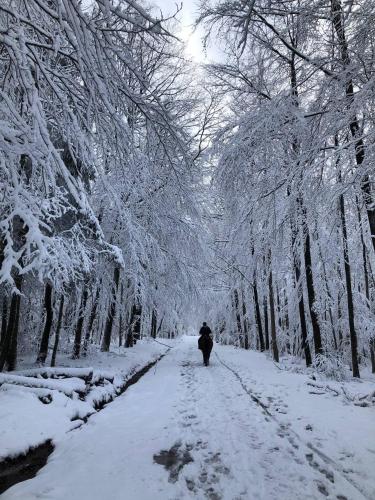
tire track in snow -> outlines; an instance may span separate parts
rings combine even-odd
[[[265,414],[277,424],[284,432],[290,443],[294,446],[294,442],[291,438],[292,436],[298,440],[301,444],[318,455],[323,462],[333,468],[345,483],[349,483],[350,487],[355,489],[365,500],[373,500],[367,494],[352,478],[348,477],[342,467],[336,462],[309,442],[305,442],[303,438],[293,430],[289,428],[287,430],[284,423],[279,421],[275,415],[270,412],[268,408],[246,385],[239,374],[222,360],[216,352],[214,352],[215,355],[220,364],[233,374],[240,384],[242,388],[251,399],[255,402],[257,406],[261,408],[263,413]],[[313,467],[317,466],[319,471],[319,466],[311,456],[311,460],[308,460],[308,464]],[[308,457],[309,453],[304,455]]]

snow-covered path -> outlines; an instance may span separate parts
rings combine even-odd
[[[66,435],[57,445],[47,464],[34,479],[18,484],[3,494],[2,500],[28,499],[111,500],[178,500],[186,498],[235,500],[240,499],[282,500],[328,498],[355,500],[366,498],[338,472],[330,468],[283,425],[269,417],[244,389],[234,374],[223,365],[214,353],[210,368],[203,367],[194,337],[186,337],[133,387],[98,414],[91,417],[87,425]],[[220,357],[225,356],[225,350],[220,350]]]

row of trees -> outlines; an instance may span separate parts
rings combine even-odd
[[[212,141],[212,173],[216,196],[214,233],[215,256],[211,281],[215,288],[217,308],[213,315],[219,337],[247,348],[270,349],[276,362],[284,352],[304,357],[307,365],[335,362],[337,367],[349,364],[355,377],[360,377],[360,366],[370,362],[375,373],[375,253],[374,145],[375,133],[374,25],[375,7],[371,0],[355,0],[348,2],[337,0],[291,0],[286,2],[258,0],[248,2],[220,0],[212,3],[203,2],[199,22],[206,26],[207,36],[221,37],[226,53],[226,63],[211,64],[207,69],[213,99],[227,104],[228,111],[222,115],[222,123]]]
[[[187,63],[183,60],[181,45],[171,32],[175,19],[155,19],[149,9],[133,1],[95,0],[91,2],[76,0],[15,0],[0,5],[0,308],[1,322],[0,369],[15,369],[19,349],[35,352],[38,362],[44,363],[51,348],[53,365],[60,349],[69,349],[75,358],[84,355],[92,341],[107,352],[112,341],[129,347],[142,330],[153,337],[162,332],[175,333],[180,328],[188,309],[185,298],[196,294],[197,263],[201,260],[201,237],[194,188],[200,180],[192,159],[199,156],[204,131],[199,135],[201,117],[197,112],[197,94],[193,89]]]
[[[194,73],[182,56],[183,47],[173,34],[174,19],[154,19],[151,10],[131,0],[82,2],[78,0],[15,0],[9,5],[0,5],[0,286],[1,316],[0,369],[14,369],[19,349],[33,350],[42,364],[53,347],[53,364],[60,347],[81,357],[92,342],[108,350],[112,341],[129,346],[141,331],[151,335],[176,332],[185,324],[201,288],[209,288],[206,298],[220,340],[263,350],[270,349],[276,361],[284,351],[304,358],[307,365],[333,360],[338,369],[349,362],[355,377],[369,360],[375,372],[375,310],[374,89],[374,28],[375,8],[371,0],[312,0],[271,0],[202,2],[200,20],[209,37],[221,38],[225,62],[206,65],[203,84],[208,96],[193,83]],[[207,253],[204,242],[207,229],[212,235],[212,249]],[[202,274],[208,253],[211,257],[210,275]],[[209,144],[209,156],[202,160]]]

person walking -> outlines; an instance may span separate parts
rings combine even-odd
[[[206,322],[203,322],[203,324],[199,332],[198,347],[202,352],[203,356],[203,361],[205,366],[209,366],[209,361],[210,355],[213,345],[213,341],[211,337],[211,329],[208,327]]]

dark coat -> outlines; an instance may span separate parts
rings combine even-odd
[[[211,332],[210,328],[206,326],[205,327],[203,326],[200,331],[200,336],[198,340],[198,348],[204,352],[209,352],[211,351],[213,346],[213,342],[210,336]]]
[[[210,328],[206,325],[207,326],[202,326],[199,332],[200,335],[206,334],[209,335],[212,333]]]

